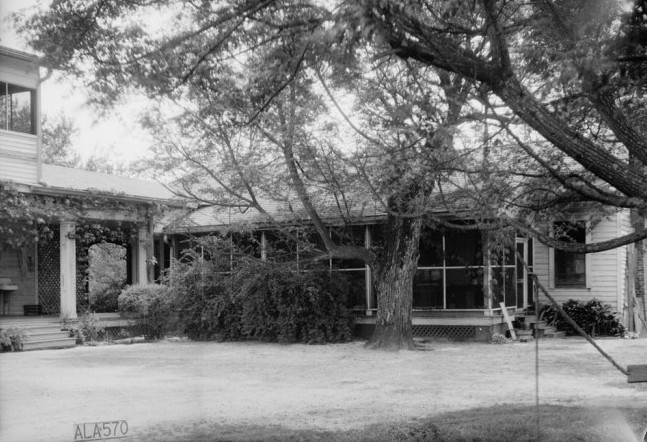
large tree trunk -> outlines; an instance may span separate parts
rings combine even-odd
[[[422,220],[418,218],[406,218],[389,216],[385,237],[385,248],[375,269],[374,284],[377,291],[377,316],[374,334],[367,344],[373,348],[388,349],[413,349],[412,322],[412,312],[413,280],[416,272],[419,252],[419,242]]]

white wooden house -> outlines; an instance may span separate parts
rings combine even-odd
[[[156,220],[153,208],[162,204],[182,204],[173,201],[173,194],[157,183],[44,164],[41,160],[40,76],[37,58],[32,55],[6,48],[0,46],[0,180],[7,182],[26,195],[39,196],[44,201],[69,198],[100,197],[115,204],[111,207],[94,207],[86,213],[87,218],[103,223],[129,222],[136,226],[137,236],[128,247],[129,283],[146,283],[152,279],[153,247],[153,231]],[[76,267],[76,245],[75,228],[79,216],[65,209],[65,205],[53,206],[53,228],[56,234],[49,244],[54,250],[44,250],[42,245],[31,245],[18,250],[6,249],[0,251],[0,315],[8,316],[23,315],[26,311],[25,306],[46,306],[45,313],[54,313],[66,318],[76,318],[79,295],[83,296]]]
[[[630,269],[632,245],[589,255],[565,254],[545,246],[533,239],[521,236],[511,239],[513,245],[502,262],[493,262],[486,250],[488,235],[486,231],[456,232],[427,229],[423,235],[414,290],[414,332],[420,335],[483,339],[505,329],[500,302],[504,302],[510,314],[522,313],[534,300],[528,270],[537,274],[542,282],[559,301],[597,299],[612,306],[627,326],[639,328],[641,322],[636,317],[637,312],[644,311],[644,297],[635,296]],[[129,265],[131,283],[148,282],[161,270],[169,267],[171,260],[179,257],[183,248],[191,246],[190,236],[225,231],[241,223],[252,227],[260,245],[255,251],[260,259],[271,259],[275,227],[267,226],[254,210],[220,210],[201,208],[191,213],[183,224],[166,224],[154,244],[153,231],[159,221],[148,208],[158,204],[182,206],[165,187],[155,183],[42,164],[40,158],[40,84],[37,60],[31,55],[0,47],[0,180],[10,181],[23,192],[48,197],[100,195],[122,203],[122,210],[94,210],[90,216],[101,222],[129,221],[137,224],[138,238],[130,246]],[[43,257],[44,251],[35,246],[27,250],[4,250],[0,256],[0,278],[8,279],[17,289],[5,294],[2,315],[22,315],[25,305],[39,305],[47,293],[43,276],[59,281],[53,286],[59,303],[54,312],[63,317],[76,317],[78,291],[75,264],[75,217],[62,211],[55,219],[57,229],[56,254]],[[353,280],[354,294],[351,303],[357,314],[356,321],[360,329],[368,330],[375,322],[376,300],[371,281],[371,269],[362,264],[329,260],[330,270],[344,272]],[[367,248],[379,241],[386,216],[375,207],[364,204],[353,214],[351,226],[341,226],[334,217],[328,219],[331,231],[347,229],[345,234]],[[588,243],[614,238],[630,231],[629,214],[623,211],[593,223],[583,211],[579,216],[582,230],[574,236]],[[281,217],[291,212],[293,208],[275,204],[271,208],[274,217],[297,229],[307,225],[307,218]],[[515,252],[519,252],[529,264],[528,269],[515,259]],[[292,252],[298,263],[300,251],[297,246]],[[152,261],[159,263],[152,272]]]

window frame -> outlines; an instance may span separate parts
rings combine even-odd
[[[590,282],[591,274],[591,260],[589,254],[583,254],[584,264],[584,283],[580,285],[569,285],[559,284],[557,280],[557,269],[556,254],[557,250],[553,247],[549,247],[549,289],[566,290],[590,290],[591,286]],[[588,244],[592,243],[591,225],[589,220],[581,219],[573,219],[575,220],[561,221],[555,220],[550,223],[549,230],[549,235],[551,238],[555,238],[555,224],[561,222],[582,223],[584,226],[584,244]]]
[[[2,79],[0,82],[0,89],[3,89],[0,94],[0,99],[8,100],[8,105],[5,107],[4,112],[0,112],[0,130],[2,130],[13,133],[36,136],[38,133],[38,90],[29,86],[14,83]],[[29,131],[17,130],[13,127],[13,109],[11,97],[19,92],[10,93],[10,87],[25,89],[19,93],[29,92]],[[0,106],[0,111],[3,109]]]

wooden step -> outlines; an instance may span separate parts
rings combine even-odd
[[[71,337],[70,336],[68,331],[54,330],[45,330],[40,330],[36,333],[29,331],[27,332],[25,340],[30,341],[34,341],[46,339],[65,338]]]
[[[28,340],[23,343],[23,351],[35,350],[44,349],[51,349],[72,348],[76,346],[76,339],[67,337],[68,338],[60,338],[37,340]]]
[[[18,323],[0,324],[0,329],[21,329],[27,331],[31,330],[46,329],[54,329],[61,330],[63,325],[59,323],[45,322],[39,322],[33,323],[27,322],[25,323]]]
[[[533,330],[517,329],[515,329],[515,331],[518,337],[527,336],[532,336],[533,332]]]
[[[543,337],[545,338],[549,338],[558,339],[556,338],[565,339],[566,337],[566,332],[564,331],[556,331],[552,333],[544,333]]]

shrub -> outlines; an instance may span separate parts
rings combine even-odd
[[[183,331],[190,339],[199,340],[235,340],[242,338],[240,325],[241,307],[238,303],[239,298],[235,297],[230,287],[231,280],[226,276],[217,272],[212,263],[192,262],[194,263],[174,263],[173,276],[170,286],[178,311],[178,322]]]
[[[349,286],[343,275],[335,274],[332,278],[328,271],[295,272],[288,265],[254,261],[240,261],[233,275],[223,273],[215,260],[208,261],[195,260],[183,263],[174,263],[173,276],[169,283],[176,302],[179,322],[190,339],[211,340],[259,339],[267,341],[317,343],[349,341],[352,336],[352,315],[344,306]],[[210,256],[216,256],[218,252],[211,252]]]
[[[624,327],[615,315],[610,305],[606,304],[602,304],[599,300],[593,299],[585,303],[585,302],[572,299],[562,304],[562,308],[569,317],[575,321],[579,327],[592,336],[599,335],[605,335],[612,336],[624,334]],[[573,328],[557,311],[552,305],[545,305],[540,310],[540,317],[552,324],[557,326],[559,330],[565,331],[570,334],[578,333]]]
[[[23,349],[23,345],[26,336],[26,332],[22,329],[18,327],[12,327],[7,329],[0,329],[0,347],[2,351],[20,351]]]
[[[109,287],[107,289],[90,294],[90,304],[93,310],[98,313],[107,312],[114,312],[118,311],[118,299],[121,292],[121,288],[115,287]]]
[[[155,339],[162,337],[168,332],[174,329],[176,320],[173,303],[168,288],[162,285],[152,284],[145,285],[137,285],[126,288],[120,295],[118,299],[119,311],[122,316],[136,320],[136,327],[138,331],[148,338]]]
[[[242,334],[246,337],[282,342],[324,343],[329,342],[343,342],[352,339],[352,316],[344,304],[347,297],[348,283],[343,275],[337,274],[332,275],[327,271],[294,272],[282,266],[267,264],[260,264],[243,270],[235,277],[242,282],[233,286],[241,288],[238,294],[241,299],[242,310],[241,319]]]
[[[82,314],[77,322],[71,325],[68,329],[71,337],[75,337],[77,344],[85,344],[91,342],[101,341],[105,336],[105,331],[104,327],[100,325],[100,321],[96,315],[90,311],[87,311]]]

